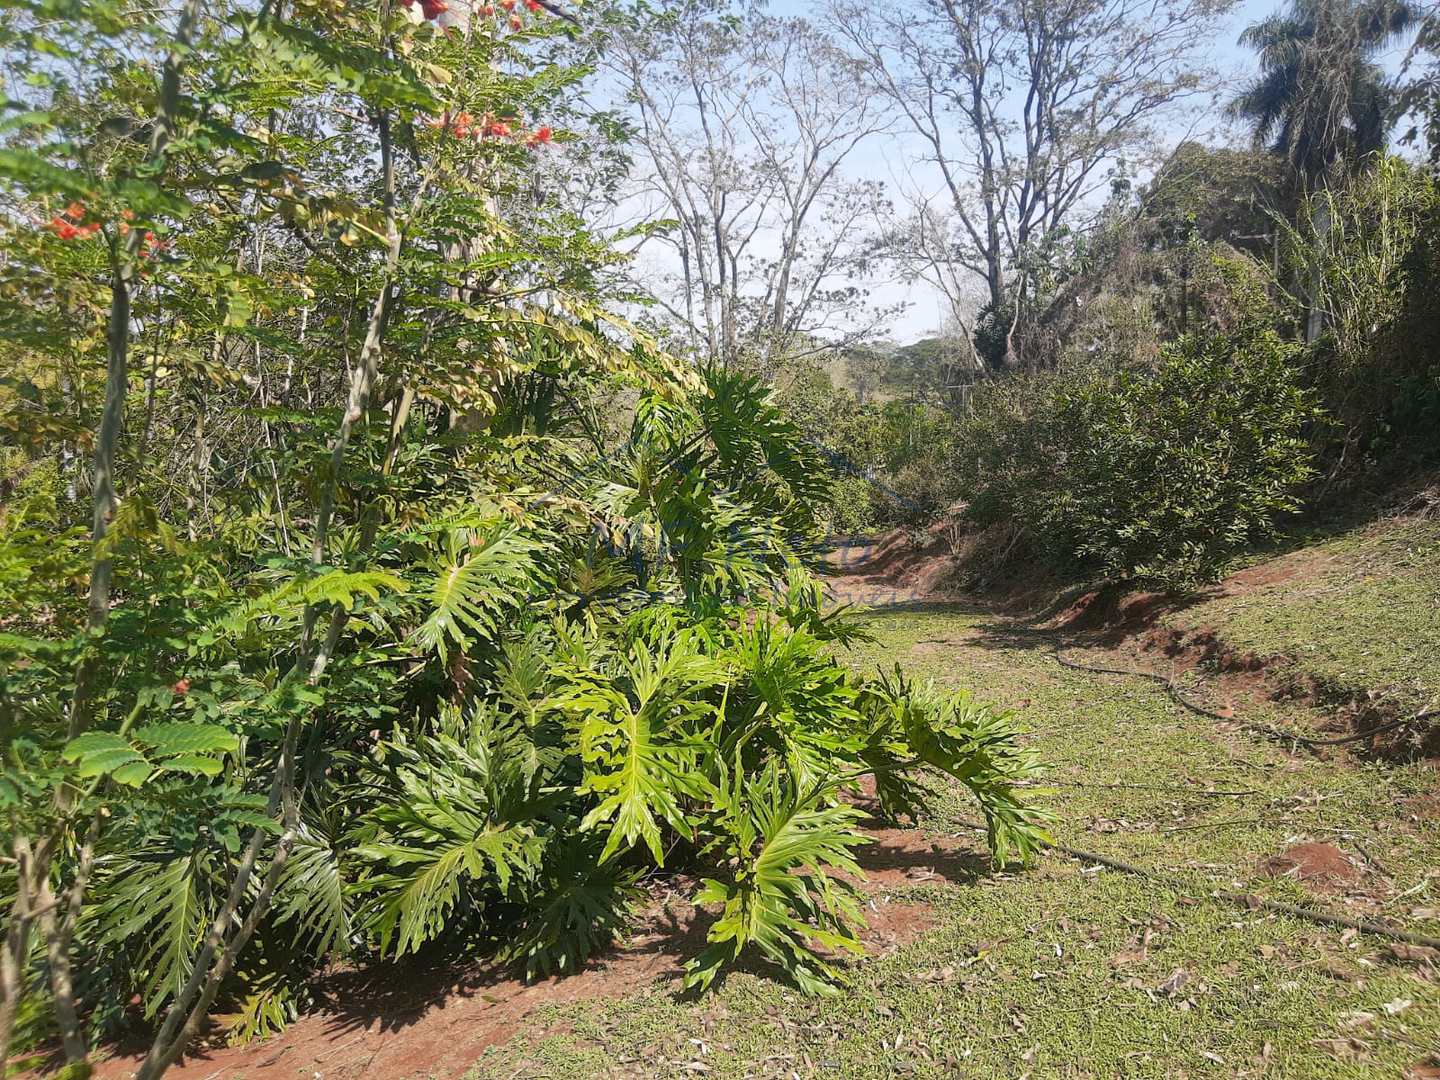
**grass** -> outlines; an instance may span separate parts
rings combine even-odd
[[[835,998],[811,999],[760,975],[737,973],[705,999],[680,998],[668,984],[625,999],[560,1007],[536,1019],[517,1038],[479,1061],[474,1078],[631,1075],[675,1077],[1395,1077],[1440,1047],[1440,989],[1424,967],[1396,962],[1378,941],[1207,899],[1213,889],[1236,889],[1389,917],[1437,935],[1440,925],[1413,916],[1440,906],[1440,821],[1411,813],[1408,800],[1436,790],[1436,775],[1419,765],[1392,767],[1296,756],[1177,709],[1161,689],[1142,681],[1069,672],[1052,663],[1046,639],[958,608],[884,612],[874,619],[878,640],[852,654],[856,666],[893,663],[1016,708],[1051,770],[1060,839],[1173,873],[1173,885],[1080,865],[1052,854],[1031,869],[891,891],[897,899],[932,905],[935,926],[898,950],[855,965],[851,987]],[[1358,896],[1305,897],[1297,883],[1263,877],[1256,864],[1295,841],[1326,840],[1377,866]],[[946,796],[923,827],[935,834],[967,836],[974,809],[958,796]]]
[[[1440,521],[1383,522],[1329,540],[1291,555],[1300,573],[1243,595],[1217,598],[1186,609],[1184,621],[1212,627],[1227,644],[1240,650],[1285,656],[1294,674],[1312,678],[1336,693],[1354,697],[1376,692],[1408,708],[1420,708],[1440,697]]]

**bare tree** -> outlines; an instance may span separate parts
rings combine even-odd
[[[845,328],[853,334],[865,297],[855,281],[872,252],[870,225],[884,196],[880,183],[847,178],[842,165],[864,141],[887,127],[857,63],[805,19],[770,17],[752,0],[680,0],[657,15],[636,15],[616,39],[611,61],[636,125],[641,155],[636,196],[678,224],[657,236],[679,261],[678,292],[670,312],[686,326],[693,347],[730,362],[747,348],[765,359],[797,340]]]
[[[959,295],[964,274],[983,283],[986,315],[1002,329],[1000,363],[1012,364],[1014,327],[1031,300],[1038,266],[1113,176],[1150,159],[1175,113],[1196,102],[1212,85],[1204,53],[1230,0],[926,0],[904,5],[870,5],[838,0],[831,12],[836,29],[923,149],[921,159],[941,193],[938,200],[921,196],[913,221],[893,234],[892,252],[948,293]]]

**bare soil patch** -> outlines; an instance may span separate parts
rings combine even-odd
[[[1359,881],[1363,873],[1346,854],[1332,844],[1316,842],[1295,844],[1281,853],[1265,859],[1260,866],[1261,872],[1269,876],[1287,876],[1314,886],[1330,887],[1347,885]]]
[[[273,1040],[242,1047],[200,1046],[166,1075],[185,1080],[293,1080],[297,1076],[336,1080],[382,1077],[386,1080],[445,1080],[464,1076],[486,1048],[509,1041],[528,1021],[536,1038],[561,1031],[534,1026],[533,1015],[543,1007],[593,999],[609,999],[659,984],[679,992],[685,962],[703,950],[711,915],[689,903],[693,882],[678,879],[672,886],[656,885],[649,907],[637,921],[638,932],[573,975],[526,983],[512,970],[483,963],[443,962],[421,955],[406,962],[332,974],[319,987],[324,1007],[297,1020]],[[891,894],[904,887],[971,880],[986,869],[986,858],[956,842],[932,840],[917,829],[867,829],[874,841],[857,853],[866,874],[866,927],[860,935],[871,955],[887,955],[937,924],[932,905]],[[117,1053],[96,1066],[96,1080],[128,1080],[138,1066],[141,1053]]]
[[[905,529],[895,529],[873,541],[839,544],[825,559],[833,575],[827,580],[830,592],[838,601],[871,605],[953,599],[956,595],[950,584],[955,566],[945,525],[938,524],[917,535]]]

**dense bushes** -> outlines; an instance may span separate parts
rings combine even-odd
[[[954,500],[955,478],[950,463],[955,450],[955,420],[948,410],[932,402],[904,396],[861,405],[851,391],[833,385],[829,375],[817,365],[798,363],[777,396],[777,405],[798,425],[811,445],[819,449],[831,468],[832,492],[823,515],[827,531],[833,535],[861,534],[898,525],[912,525],[932,520]],[[882,389],[897,391],[901,387],[882,380]]]
[[[1091,367],[1029,378],[980,393],[961,435],[973,456],[963,463],[972,497],[968,514],[982,525],[1006,521],[1022,529],[1032,549],[1091,572],[1179,588],[1213,577],[1230,555],[1271,532],[1278,518],[1298,508],[1299,488],[1311,474],[1310,451],[1303,436],[1316,411],[1297,383],[1291,362],[1296,351],[1269,329],[1252,323],[1232,336],[1192,335],[1162,347],[1153,369]]]
[[[832,651],[856,632],[828,612],[804,564],[829,498],[823,459],[753,377],[678,361],[614,311],[636,297],[612,272],[619,255],[554,194],[562,176],[586,187],[607,151],[554,121],[611,130],[614,118],[577,116],[567,49],[541,4],[497,19],[434,5],[288,5],[241,12],[189,3],[174,19],[80,2],[59,21],[44,3],[19,3],[2,19],[28,78],[9,86],[24,122],[0,131],[0,427],[19,448],[0,458],[0,905],[0,1051],[56,1033],[73,1075],[84,1075],[90,1040],[123,1028],[152,1040],[138,1077],[157,1080],[221,1009],[239,1015],[236,1038],[273,1029],[304,1005],[312,977],[339,954],[361,964],[428,947],[499,953],[533,974],[569,970],[626,924],[641,874],[681,865],[705,877],[698,898],[720,909],[688,980],[701,988],[742,951],[768,958],[808,991],[829,990],[839,971],[821,947],[855,951],[860,910],[842,876],[863,839],[845,793],[868,774],[889,817],[913,811],[942,776],[974,792],[998,860],[1033,852],[1044,832],[1016,786],[1034,767],[1006,716],[957,695],[850,672]]]
[[[1385,158],[1344,186],[1319,192],[1301,209],[1298,226],[1282,225],[1292,305],[1297,312],[1312,304],[1320,309],[1323,332],[1302,358],[1306,378],[1335,422],[1316,433],[1325,478],[1324,498],[1349,498],[1357,485],[1382,484],[1440,459],[1440,313],[1434,301],[1440,281],[1440,191],[1432,174],[1397,158]]]

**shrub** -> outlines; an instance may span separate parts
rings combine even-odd
[[[828,525],[831,535],[863,535],[875,530],[880,518],[872,490],[872,483],[862,476],[844,475],[832,483]]]
[[[1097,368],[1029,379],[994,396],[966,429],[973,458],[971,516],[983,523],[1011,520],[1026,530],[1032,545],[1058,558],[1107,575],[1178,589],[1215,578],[1227,557],[1271,532],[1278,517],[1299,508],[1299,487],[1314,473],[1304,432],[1317,413],[1309,396],[1298,387],[1291,362],[1296,350],[1254,321],[1229,338],[1214,334],[1187,336],[1163,348],[1153,371]]]
[[[1061,398],[1058,421],[1076,438],[1061,469],[1067,483],[1039,511],[1040,529],[1069,546],[1079,560],[1108,574],[1179,588],[1215,578],[1228,556],[1272,532],[1277,516],[1299,509],[1297,491],[1313,473],[1304,432],[1315,411],[1297,384],[1289,362],[1295,351],[1269,330],[1251,329],[1237,341],[1215,336],[1190,336],[1164,348],[1154,374],[1124,373],[1110,386],[1094,384],[1066,392]]]

